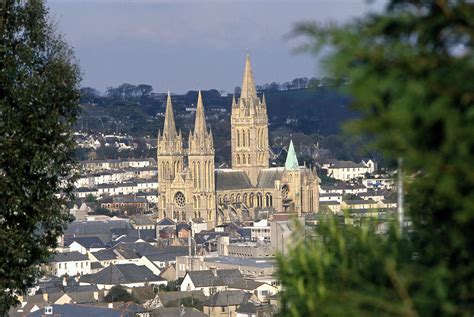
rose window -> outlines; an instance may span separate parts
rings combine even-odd
[[[185,206],[185,197],[183,193],[179,192],[175,194],[174,200],[176,205],[181,208]]]

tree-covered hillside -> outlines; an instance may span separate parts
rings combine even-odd
[[[293,139],[301,157],[310,163],[318,152],[318,145],[327,149],[330,156],[342,159],[357,160],[368,154],[358,151],[365,142],[360,138],[355,139],[341,133],[343,123],[357,116],[350,108],[350,98],[339,92],[335,84],[327,79],[323,81],[298,79],[294,81],[304,84],[292,86],[274,83],[258,87],[260,96],[265,94],[270,124],[270,146],[276,154],[282,151],[288,144],[290,139]],[[107,134],[120,133],[130,135],[136,138],[145,137],[155,138],[158,130],[162,128],[165,109],[166,93],[154,93],[151,86],[142,84],[138,85],[123,84],[115,88],[110,87],[105,95],[101,95],[92,88],[82,88],[82,114],[76,126],[77,130]],[[218,90],[202,91],[208,125],[215,132],[216,164],[228,163],[230,156],[230,119],[232,98],[231,94],[222,95]],[[184,95],[171,94],[178,129],[182,130],[185,140],[194,123],[194,109],[198,91],[189,91]],[[154,156],[153,150],[147,155]],[[287,90],[278,90],[285,86]]]

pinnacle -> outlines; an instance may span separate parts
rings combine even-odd
[[[299,165],[294,147],[292,140],[291,139],[285,163],[285,169],[288,170],[297,170],[299,169]]]
[[[206,134],[206,125],[204,109],[202,98],[201,91],[199,91],[196,112],[195,124],[194,131],[194,135],[200,137],[204,137]]]
[[[170,139],[175,137],[176,135],[176,128],[173,109],[172,104],[170,92],[168,91],[166,106],[165,118],[163,131],[163,135],[165,135]]]
[[[247,53],[246,59],[244,73],[242,85],[241,90],[241,94],[240,98],[243,99],[247,99],[256,98],[257,96],[254,80],[253,74],[250,61],[250,57]]]

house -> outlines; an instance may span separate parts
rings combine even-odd
[[[248,302],[241,305],[237,308],[235,317],[248,317],[267,316],[271,316],[275,315],[276,309],[275,305],[267,304],[261,304],[250,301],[248,301]]]
[[[87,254],[87,251],[94,252],[105,249],[104,243],[96,236],[91,236],[87,237],[68,237],[64,239],[64,246],[69,248],[70,251],[76,251],[82,254]]]
[[[173,264],[166,266],[162,271],[160,275],[160,276],[169,282],[177,280],[176,279],[176,271],[175,264]]]
[[[222,280],[216,273],[211,270],[205,270],[201,271],[188,271],[185,276],[180,286],[180,291],[188,291],[201,290],[207,296],[211,295],[218,291],[222,291],[226,289],[226,284]]]
[[[176,230],[178,238],[188,238],[191,234],[191,227],[189,224],[185,223],[180,223],[176,225]]]
[[[168,246],[164,248],[153,254],[143,255],[152,262],[159,268],[164,268],[167,266],[176,264],[176,258],[180,256],[188,255],[188,248],[179,246]]]
[[[263,282],[259,282],[251,279],[245,279],[245,278],[238,269],[229,269],[225,270],[217,270],[217,276],[219,276],[227,286],[227,290],[239,290],[247,292],[251,294],[255,294],[260,301],[266,301],[272,296],[278,293],[278,288],[269,284]]]
[[[250,230],[250,240],[253,241],[270,241],[271,236],[270,231],[270,226],[267,219],[261,219],[263,220],[252,222],[252,226],[244,227]]]
[[[175,222],[169,218],[163,218],[163,219],[159,221],[156,225],[156,228],[157,232],[165,228],[170,227],[175,229],[176,227],[176,222]]]
[[[357,163],[350,161],[336,161],[338,160],[322,164],[322,169],[327,169],[327,175],[335,179],[346,181],[353,179],[364,177],[365,173],[373,173],[375,170],[375,163],[371,160],[366,161],[368,162],[362,161],[361,163]]]
[[[149,316],[152,317],[168,317],[172,316],[189,317],[207,317],[209,316],[205,314],[195,308],[187,307],[182,306],[184,307],[162,307],[154,309],[150,311]]]
[[[176,236],[176,232],[175,228],[171,227],[164,227],[164,228],[159,230],[158,235],[159,238],[162,239],[174,239]]]
[[[192,236],[194,236],[198,233],[205,230],[208,230],[208,225],[206,221],[202,218],[192,218],[191,220],[190,218],[189,225],[191,226]]]
[[[138,230],[151,229],[155,230],[155,222],[151,219],[150,215],[136,215],[132,217],[131,216],[130,222],[133,228]]]
[[[60,277],[65,275],[72,276],[81,275],[90,273],[90,269],[91,261],[87,256],[76,251],[69,252],[59,253],[55,254],[48,264],[46,264],[43,266],[46,272],[54,276]]]
[[[76,220],[85,220],[88,214],[94,212],[94,210],[84,202],[83,202],[79,208],[77,205],[74,205],[70,210],[71,215],[73,215]]]
[[[236,312],[239,306],[248,302],[253,296],[251,294],[241,291],[230,290],[226,291],[220,291],[215,293],[210,296],[208,300],[203,303],[203,312],[211,317],[219,317],[236,316]]]
[[[178,291],[166,291],[162,292],[158,292],[152,302],[147,303],[149,307],[161,307],[159,306],[168,307],[178,307],[182,301],[186,298],[190,298],[200,302],[204,302],[207,298],[202,291],[188,291],[184,292]]]
[[[144,265],[128,264],[119,264],[115,265],[110,265],[97,273],[93,274],[85,275],[80,278],[80,285],[97,285],[98,289],[104,289],[108,290],[115,285],[121,285],[127,287],[141,287],[148,284],[159,285],[167,285],[167,281],[162,278],[157,274],[154,273]]]
[[[90,316],[113,317],[132,317],[135,315],[133,313],[128,311],[125,309],[122,310],[103,307],[82,305],[70,304],[66,304],[60,305],[54,304],[49,306],[45,306],[43,309],[39,309],[25,316],[29,317],[58,316],[77,317]]]
[[[239,269],[242,274],[247,276],[258,277],[270,276],[275,272],[277,265],[276,260],[269,258],[245,258],[226,256],[180,256],[176,258],[176,263],[177,277],[184,277],[188,271],[198,270],[206,270],[215,269],[219,270],[224,269]]]

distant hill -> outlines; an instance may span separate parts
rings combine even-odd
[[[321,87],[286,90],[268,89],[258,94],[265,93],[270,124],[270,147],[280,149],[285,148],[291,137],[302,155],[308,160],[318,152],[318,145],[329,150],[329,155],[342,159],[352,159],[357,160],[366,154],[356,153],[366,142],[362,139],[341,135],[341,127],[347,121],[357,117],[356,112],[350,109],[350,98],[327,85]],[[76,125],[77,130],[87,130],[94,133],[123,133],[138,138],[147,136],[155,139],[158,130],[162,128],[166,97],[166,93],[139,93],[125,93],[112,89],[106,97],[93,92],[91,88],[86,88],[87,95],[82,98],[82,113]],[[230,94],[223,96],[216,90],[202,90],[208,126],[213,129],[217,164],[230,162],[230,119],[232,98]],[[181,95],[172,95],[177,127],[182,130],[185,143],[188,134],[194,123],[194,114],[192,110],[197,100],[197,91],[190,91]],[[125,88],[132,86],[124,83]]]
[[[310,88],[294,90],[270,92],[265,93],[268,106],[268,112],[270,119],[271,127],[287,126],[295,132],[301,132],[305,134],[311,134],[315,133],[322,136],[339,133],[342,124],[346,121],[356,117],[356,113],[349,109],[350,98],[341,94],[330,88],[320,87],[322,88]]]

